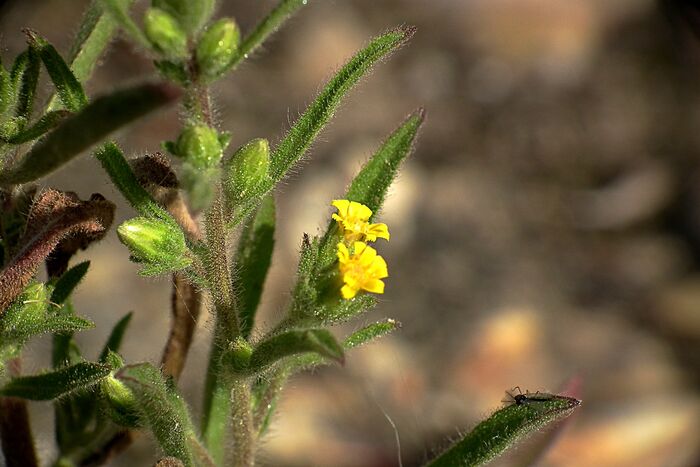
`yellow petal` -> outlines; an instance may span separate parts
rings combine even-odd
[[[337,256],[341,264],[346,264],[350,259],[349,252],[345,244],[343,243],[338,243],[337,246]]]
[[[366,230],[366,241],[374,241],[378,238],[383,238],[389,241],[390,237],[387,224],[382,223],[377,223],[373,224],[369,224]]]
[[[383,257],[377,255],[373,262],[371,266],[371,276],[381,279],[382,278],[388,277],[388,269],[387,264]]]
[[[363,284],[363,289],[369,292],[380,294],[384,293],[385,284],[381,280],[377,279],[373,279]]]
[[[347,217],[351,218],[355,218],[362,221],[366,221],[372,216],[372,211],[368,207],[363,204],[355,202],[350,202],[347,213]]]
[[[342,217],[347,217],[348,212],[348,208],[350,204],[350,201],[346,200],[333,200],[331,204],[338,209],[338,214]]]
[[[354,297],[357,294],[358,290],[347,285],[344,285],[341,289],[341,293],[344,299],[350,299]]]

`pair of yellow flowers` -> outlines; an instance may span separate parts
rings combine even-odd
[[[362,203],[346,200],[334,200],[331,204],[339,211],[331,216],[337,221],[342,232],[346,243],[342,242],[337,244],[337,254],[339,262],[339,269],[344,282],[341,292],[344,299],[351,299],[361,290],[380,294],[384,292],[384,283],[381,279],[388,277],[387,265],[384,259],[378,255],[376,250],[367,244],[381,238],[389,240],[390,236],[387,225],[383,223],[368,223],[373,211]],[[351,244],[351,250],[347,246]]]

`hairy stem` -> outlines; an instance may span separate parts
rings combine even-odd
[[[39,467],[39,462],[35,450],[26,400],[10,397],[0,397],[0,439],[4,456],[8,467]],[[20,372],[20,359],[14,359],[8,363],[9,372],[14,376],[18,376]]]
[[[254,465],[255,458],[254,431],[254,425],[250,408],[251,404],[251,396],[250,387],[247,380],[238,380],[234,383],[231,394],[232,404],[232,417],[234,445],[234,456],[232,465],[236,467],[249,467]]]

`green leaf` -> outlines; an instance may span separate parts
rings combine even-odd
[[[43,135],[57,126],[70,115],[70,112],[63,110],[59,110],[49,112],[43,116],[34,124],[27,128],[23,128],[19,131],[3,139],[7,142],[13,144],[20,144],[34,140]]]
[[[277,5],[255,28],[243,41],[228,66],[223,68],[223,72],[235,66],[261,46],[267,38],[280,28],[282,24],[302,7],[307,4],[307,0],[281,0]]]
[[[14,91],[10,75],[1,62],[0,64],[0,116],[9,109],[11,105],[14,100]]]
[[[187,466],[192,466],[194,462],[193,448],[197,443],[193,428],[185,402],[172,386],[167,385],[160,371],[148,363],[125,366],[115,374],[116,378],[124,383],[133,393],[137,402],[137,406],[144,423],[151,431],[165,454],[179,459]]]
[[[367,47],[357,53],[329,82],[323,90],[295,123],[282,141],[278,145],[273,153],[271,160],[270,172],[274,182],[280,181],[295,162],[299,161],[321,130],[329,121],[338,107],[342,99],[361,77],[367,74],[374,65],[407,42],[415,32],[415,28],[401,27],[374,38]]]
[[[344,352],[342,347],[328,330],[322,329],[310,329],[308,330],[294,330],[281,333],[262,341],[253,351],[247,368],[233,368],[233,372],[246,373],[258,373],[283,358],[305,353],[314,353],[342,364],[344,360]],[[224,356],[225,361],[231,361],[230,352]]]
[[[264,283],[271,261],[274,243],[275,219],[275,205],[273,195],[267,195],[254,216],[246,226],[241,235],[235,261],[236,273],[234,281],[234,289],[237,293],[239,318],[241,323],[241,333],[245,339],[249,337],[254,324],[256,312],[262,292]]]
[[[346,351],[360,346],[387,335],[401,327],[401,323],[393,319],[387,319],[366,326],[350,334],[343,342],[343,347]],[[317,355],[301,355],[294,359],[290,364],[288,368],[290,373],[294,373],[329,363],[327,359],[322,358]]]
[[[575,408],[579,406],[581,401],[569,397],[540,393],[524,397],[522,402],[515,403],[497,411],[488,418],[480,423],[468,434],[449,448],[427,465],[431,467],[480,466],[494,459],[515,443],[528,435],[541,429],[553,422],[561,419],[571,414]]]
[[[100,162],[114,184],[133,208],[140,214],[148,218],[163,220],[173,226],[177,226],[177,224],[167,211],[161,207],[149,193],[142,187],[120,149],[115,143],[111,142],[105,144],[96,152],[95,156]]]
[[[34,49],[30,47],[16,58],[11,71],[11,79],[13,83],[13,88],[18,90],[15,112],[15,117],[22,117],[28,120],[31,116],[32,108],[38,80],[40,68],[40,58]]]
[[[424,119],[424,109],[419,109],[408,117],[386,140],[375,154],[363,167],[351,184],[344,199],[361,203],[369,207],[375,216],[382,205],[389,187],[396,176],[401,162],[411,153],[416,135]]]
[[[87,272],[90,265],[90,261],[85,261],[74,266],[63,274],[56,283],[51,296],[51,302],[59,305],[64,303],[73,292],[79,283],[84,277]]]
[[[50,173],[96,143],[101,141],[112,132],[140,117],[162,106],[171,102],[179,96],[179,91],[169,85],[148,83],[122,90],[97,98],[78,113],[66,119],[52,132],[36,144],[28,154],[16,165],[0,175],[0,184],[16,184],[30,182]]]
[[[36,50],[44,65],[50,77],[65,108],[72,112],[76,112],[86,105],[88,101],[81,84],[73,74],[69,67],[54,47],[43,38],[33,31],[26,29],[25,31],[29,38],[30,47]]]
[[[99,357],[99,362],[106,362],[110,352],[118,352],[127,328],[133,315],[133,312],[129,312],[119,320],[112,330],[105,345],[102,350]]]
[[[39,375],[14,378],[0,389],[0,395],[5,396],[17,397],[32,400],[52,400],[79,390],[83,390],[97,383],[110,374],[110,368],[105,365],[88,362],[83,362],[55,371]]]

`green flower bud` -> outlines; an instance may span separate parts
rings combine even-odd
[[[174,148],[176,155],[184,159],[196,168],[207,168],[212,167],[219,163],[223,154],[223,150],[219,136],[216,130],[206,125],[195,125],[186,127],[178,138]]]
[[[231,64],[240,42],[240,33],[239,29],[234,21],[227,18],[223,18],[208,27],[200,39],[196,49],[196,59],[201,74],[207,78],[215,78],[224,72]]]
[[[110,416],[117,424],[129,427],[139,427],[139,420],[137,402],[133,392],[122,382],[111,374],[100,382],[100,386],[103,395],[107,403],[107,411]]]
[[[198,32],[210,19],[215,7],[215,0],[152,0],[153,7],[159,8],[167,12],[174,17],[188,34],[192,34]]]
[[[256,192],[269,178],[268,172],[270,161],[270,153],[269,144],[266,139],[254,139],[242,147],[228,160],[226,165],[227,177],[225,181],[225,189],[230,202],[235,203],[239,202],[248,198]]]
[[[120,241],[128,247],[134,261],[143,263],[143,267],[139,274],[146,275],[154,275],[184,269],[191,263],[191,259],[186,255],[188,251],[183,233],[178,227],[160,220],[138,217],[129,220],[120,225],[117,230]]]
[[[179,58],[187,56],[187,37],[175,18],[165,11],[158,8],[149,8],[146,12],[143,20],[144,24],[145,33],[148,39],[157,51],[168,57]]]
[[[224,358],[225,364],[231,368],[236,373],[243,374],[247,372],[253,351],[252,347],[243,337],[239,337],[230,344],[229,352],[227,352]]]
[[[192,166],[190,163],[184,163],[180,172],[180,179],[181,185],[188,194],[191,208],[196,211],[202,210],[209,206],[214,196],[216,188],[220,179],[220,168],[216,166],[204,169]]]

